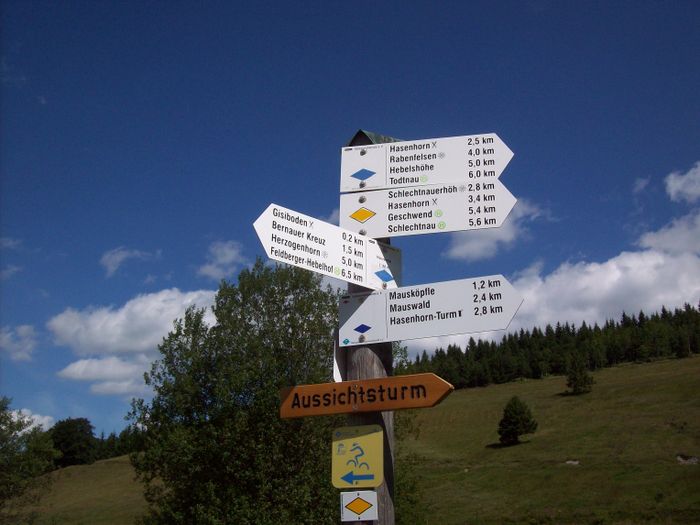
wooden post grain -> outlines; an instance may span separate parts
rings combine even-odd
[[[366,425],[377,424],[381,426],[384,432],[384,482],[377,489],[379,521],[374,523],[369,521],[357,523],[384,525],[395,525],[394,500],[394,438],[393,411],[356,414],[348,416],[348,425]],[[356,380],[386,377],[393,375],[393,366],[392,343],[380,343],[361,346],[348,347],[344,349],[346,361],[346,375],[345,380]],[[347,146],[357,146],[394,141],[394,139],[358,131]],[[364,287],[350,283],[348,287],[348,293],[371,291]],[[380,242],[390,245],[390,239],[376,239]]]

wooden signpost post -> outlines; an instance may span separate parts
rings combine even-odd
[[[377,424],[382,427],[384,434],[383,452],[384,458],[384,483],[377,488],[378,514],[378,523],[382,525],[394,525],[395,521],[394,502],[394,435],[393,412],[389,411],[382,412],[369,412],[352,414],[347,418],[350,425],[370,425]],[[383,342],[369,345],[354,346],[346,348],[344,368],[346,372],[345,380],[363,380],[387,377],[393,375],[392,342]],[[379,136],[362,131],[358,131],[348,144],[349,147],[394,142],[393,138]],[[367,288],[351,283],[348,286],[348,293],[368,292]],[[390,238],[376,239],[386,245],[390,245]]]
[[[411,235],[480,229],[500,226],[517,201],[497,179],[514,155],[495,133],[404,142],[360,130],[341,151],[341,228],[271,203],[255,223],[256,231],[270,258],[348,281],[348,293],[340,303],[339,368],[345,375],[336,383],[292,386],[281,391],[280,417],[289,418],[348,413],[348,426],[333,431],[333,484],[338,488],[373,488],[377,489],[341,493],[341,521],[394,525],[394,410],[435,406],[454,390],[453,386],[432,373],[393,377],[392,343],[397,340],[505,329],[523,300],[502,275],[497,275],[401,288],[401,255],[386,236]]]

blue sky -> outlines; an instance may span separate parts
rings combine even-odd
[[[500,179],[519,202],[499,229],[400,237],[392,243],[402,249],[405,286],[493,274],[504,274],[525,298],[511,329],[559,322],[602,322],[621,313],[656,310],[700,301],[700,4],[693,1],[659,2],[319,2],[34,2],[5,0],[1,7],[0,250],[0,392],[45,425],[67,417],[89,417],[99,433],[122,429],[130,397],[148,395],[140,378],[157,354],[156,346],[188,304],[210,305],[220,278],[232,279],[264,252],[251,225],[271,202],[322,219],[338,221],[340,148],[361,128],[407,140],[496,132],[515,154]],[[462,336],[410,342],[411,352],[469,339]]]

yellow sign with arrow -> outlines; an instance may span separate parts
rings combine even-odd
[[[384,434],[380,425],[366,425],[364,426],[340,427],[333,430],[332,451],[332,482],[334,487],[342,489],[365,487],[375,488],[381,485],[384,479],[383,472],[384,468],[383,459],[383,444]]]

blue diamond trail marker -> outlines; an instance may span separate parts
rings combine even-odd
[[[375,273],[376,276],[380,278],[383,282],[390,282],[394,280],[394,279],[393,275],[389,272],[385,270],[381,270]]]
[[[370,170],[364,169],[362,169],[349,176],[351,177],[361,181],[364,181],[375,175],[375,172]]]
[[[364,324],[361,324],[354,329],[354,330],[361,334],[363,334],[369,330],[371,329],[371,327]]]

